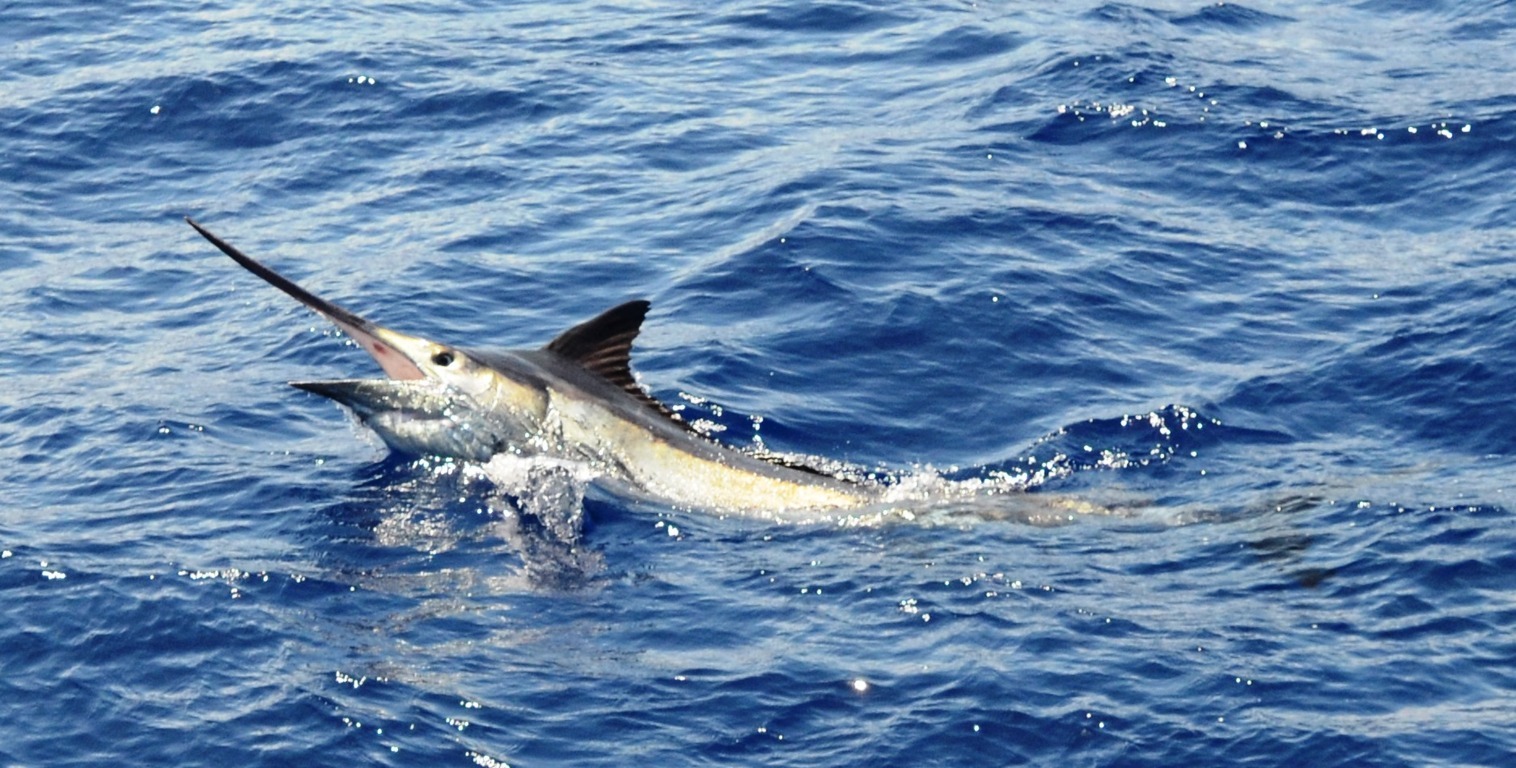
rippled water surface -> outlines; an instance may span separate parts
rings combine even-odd
[[[0,765],[1506,765],[1516,750],[1516,527],[1507,490],[1516,459],[1516,192],[1516,11],[1510,3],[675,3],[67,4],[23,0],[0,11],[0,530]],[[473,466],[392,458],[335,406],[284,382],[371,375],[373,363],[319,318],[229,262],[182,224],[187,214],[330,299],[399,329],[474,346],[532,346],[629,297],[653,301],[635,364],[652,394],[714,424],[722,440],[882,467],[922,493],[889,519],[776,523],[633,503],[530,464],[510,478]],[[943,505],[941,488],[1022,487],[987,504]]]

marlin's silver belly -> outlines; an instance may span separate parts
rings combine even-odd
[[[876,498],[874,487],[774,464],[688,433],[665,434],[618,416],[598,402],[567,396],[554,396],[551,407],[559,414],[562,442],[578,448],[579,454],[609,476],[620,480],[645,495],[683,506],[739,512],[746,511],[821,510],[856,507]]]

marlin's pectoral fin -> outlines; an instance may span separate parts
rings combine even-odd
[[[428,380],[357,379],[351,380],[307,381],[290,382],[291,386],[326,397],[349,408],[361,418],[372,414],[392,411],[422,413],[441,411],[444,405],[445,395],[436,383]]]
[[[487,416],[479,414],[448,394],[445,387],[433,380],[370,379],[292,382],[293,386],[331,399],[348,408],[363,423],[371,428],[396,452],[413,455],[441,455],[476,461],[485,461],[508,445],[508,436],[497,429]]]

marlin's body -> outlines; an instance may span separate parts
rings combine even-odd
[[[242,266],[331,320],[373,356],[390,379],[294,382],[297,387],[326,396],[348,407],[392,448],[405,453],[485,462],[497,455],[541,456],[586,463],[612,489],[680,506],[759,514],[858,507],[878,498],[879,488],[770,460],[716,443],[694,432],[638,387],[630,371],[630,349],[650,305],[645,301],[629,301],[563,333],[541,349],[485,352],[466,350],[386,329],[320,298],[245,255],[189,219],[199,233]]]

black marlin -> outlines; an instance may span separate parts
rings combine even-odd
[[[540,349],[492,351],[469,350],[387,329],[317,296],[236,249],[187,217],[191,227],[240,265],[330,320],[373,356],[389,379],[290,382],[295,386],[342,403],[397,452],[485,462],[498,455],[540,456],[584,463],[610,487],[678,506],[760,514],[859,507],[880,498],[879,485],[851,480],[723,445],[693,431],[639,386],[630,371],[630,349],[651,304],[643,299],[625,302],[563,332]]]

